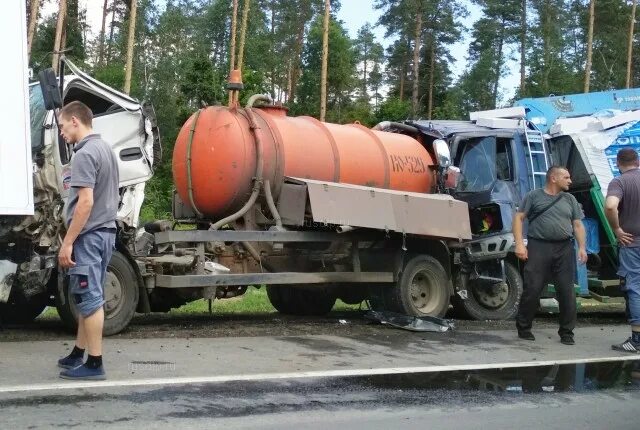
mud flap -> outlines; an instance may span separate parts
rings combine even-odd
[[[6,303],[8,300],[11,292],[13,281],[14,276],[17,270],[17,264],[7,260],[0,260],[0,303]]]

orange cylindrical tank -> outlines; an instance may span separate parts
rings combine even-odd
[[[263,179],[269,180],[276,199],[285,176],[336,182],[406,191],[428,193],[434,185],[434,174],[429,166],[433,165],[432,157],[418,141],[406,135],[371,130],[359,124],[341,125],[321,122],[311,117],[287,117],[285,109],[273,106],[254,108],[253,112],[258,128],[251,131],[246,111],[242,109],[235,110],[219,106],[206,108],[193,115],[183,126],[178,135],[174,149],[172,167],[175,186],[180,197],[187,205],[192,200],[198,211],[209,217],[224,217],[236,211],[245,204],[251,192],[256,170],[256,145],[254,133],[258,133],[263,147]]]

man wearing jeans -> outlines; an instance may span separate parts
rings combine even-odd
[[[107,267],[114,249],[116,232],[116,218],[119,202],[119,175],[116,157],[111,148],[98,134],[94,134],[92,128],[92,111],[85,105],[77,101],[66,104],[59,114],[60,132],[67,142],[74,145],[74,155],[71,162],[71,174],[69,194],[66,208],[67,232],[59,252],[59,267],[66,269],[69,276],[69,296],[74,302],[78,312],[78,329],[76,343],[72,352],[58,361],[59,366],[66,369],[59,376],[66,379],[105,379],[105,372],[102,363],[102,333],[104,322],[104,285]],[[83,360],[85,349],[89,350],[87,361]]]
[[[638,153],[632,148],[624,148],[617,153],[617,163],[621,175],[610,182],[608,189],[605,206],[607,219],[619,242],[619,265],[618,272],[621,282],[621,288],[625,294],[629,322],[631,326],[631,337],[619,344],[611,345],[614,350],[632,353],[640,353],[640,174]]]
[[[582,263],[587,261],[586,246],[586,234],[582,221],[582,212],[578,203],[574,196],[566,192],[571,184],[570,174],[565,168],[553,166],[547,171],[545,188],[528,192],[515,215],[512,227],[516,246],[515,251],[517,257],[526,262],[524,269],[524,286],[516,322],[519,338],[534,341],[535,337],[531,331],[533,319],[538,308],[540,296],[549,279],[553,280],[559,305],[559,313],[560,327],[558,333],[563,344],[574,345],[574,329],[576,322],[576,300],[574,286],[576,262],[573,239],[577,239],[579,250],[579,258]],[[523,222],[525,218],[529,220],[526,246],[523,237]]]

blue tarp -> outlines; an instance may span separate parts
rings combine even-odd
[[[614,177],[621,175],[616,165],[616,157],[619,150],[626,147],[630,147],[634,148],[640,154],[640,121],[633,123],[622,132],[610,146],[605,149],[605,154]]]
[[[513,106],[523,106],[526,111],[526,118],[536,125],[538,129],[544,133],[548,133],[550,128],[558,118],[567,118],[592,115],[605,109],[628,110],[640,110],[640,89],[622,89],[619,90],[560,96],[554,96],[538,98],[527,98],[516,101]]]

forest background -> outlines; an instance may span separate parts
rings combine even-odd
[[[508,105],[515,99],[633,87],[640,79],[640,55],[632,50],[637,41],[635,29],[636,0],[330,0],[328,35],[328,66],[326,80],[326,121],[341,123],[357,121],[370,126],[384,120],[425,119],[467,119],[469,112]],[[29,31],[29,58],[34,74],[52,65],[55,42],[69,51],[64,54],[90,74],[114,88],[127,90],[134,98],[151,101],[156,110],[165,154],[146,190],[147,197],[142,216],[146,220],[170,217],[172,186],[170,159],[176,135],[188,117],[202,106],[227,103],[226,83],[229,76],[232,0],[25,0]],[[257,93],[266,93],[289,108],[290,115],[320,116],[322,43],[324,30],[325,0],[238,0],[237,41],[240,37],[242,13],[249,1],[242,69],[244,87],[240,102]],[[347,24],[338,18],[341,6],[356,1],[364,11],[375,10],[378,19],[359,28],[354,38],[350,35]],[[102,13],[101,26],[93,32],[87,21],[87,7],[98,7]],[[502,85],[508,77],[517,84],[505,89]],[[459,46],[464,40],[468,47],[462,59]],[[517,64],[515,80],[511,64]]]

